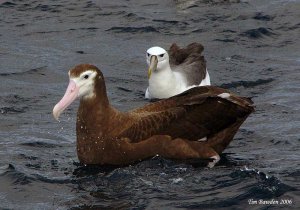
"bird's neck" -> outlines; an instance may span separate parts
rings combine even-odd
[[[125,124],[128,124],[128,113],[124,113],[119,111],[110,105],[106,95],[98,98],[87,99],[85,100],[81,100],[80,103],[77,115],[76,132],[77,130],[77,141],[95,141],[95,139],[104,138],[110,138],[117,131],[122,132],[119,130],[124,128],[116,126],[122,124],[126,127]]]
[[[167,93],[167,98],[169,95],[170,90],[173,91],[177,92],[177,89],[180,89],[180,84],[176,82],[176,77],[172,70],[171,70],[170,66],[169,66],[164,69],[159,71],[153,72],[149,80],[149,89],[153,97],[160,98],[165,98],[164,93]]]
[[[149,86],[155,85],[157,88],[160,87],[162,88],[163,87],[167,85],[174,80],[175,80],[175,76],[170,67],[171,66],[168,66],[163,69],[154,71],[151,76],[149,80]]]
[[[95,135],[99,136],[100,137],[104,134],[110,111],[111,110],[113,109],[110,105],[107,99],[107,97],[101,98],[101,99],[96,96],[96,97],[88,99],[81,99],[77,115],[77,133],[88,134],[88,136]],[[78,140],[78,135],[77,138]]]

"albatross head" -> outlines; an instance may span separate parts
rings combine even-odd
[[[154,73],[162,71],[168,68],[169,68],[169,56],[166,50],[160,47],[159,47],[155,46],[157,47],[152,47],[147,50],[147,55],[146,53],[147,59],[147,63],[149,67],[148,72],[148,78],[150,79],[152,73]]]
[[[95,66],[88,64],[82,64],[78,65],[69,71],[69,84],[65,93],[62,99],[54,106],[53,113],[54,118],[57,120],[62,112],[77,98],[79,98],[82,100],[90,99],[95,97],[96,96],[95,89],[96,84],[99,81],[104,84],[103,80],[103,76],[100,70]]]

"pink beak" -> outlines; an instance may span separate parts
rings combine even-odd
[[[77,87],[75,82],[72,80],[70,80],[69,84],[65,93],[62,99],[54,106],[53,111],[53,115],[56,120],[58,120],[59,117],[62,112],[77,98],[79,90],[79,87]]]

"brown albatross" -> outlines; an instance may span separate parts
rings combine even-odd
[[[210,168],[220,159],[219,155],[228,145],[243,122],[254,109],[251,100],[237,96],[229,91],[216,87],[211,86],[195,87],[179,95],[167,99],[154,102],[128,112],[120,112],[111,106],[108,99],[103,75],[97,67],[89,64],[80,64],[69,71],[69,85],[64,96],[55,106],[53,110],[54,118],[58,119],[63,110],[67,108],[76,98],[81,99],[77,115],[76,131],[77,135],[77,152],[80,162],[87,164],[104,164],[123,165],[157,155],[167,158],[176,159],[212,158],[214,161],[209,164]]]
[[[210,78],[206,66],[206,62],[203,55],[201,54],[204,48],[200,43],[193,43],[189,44],[186,48],[179,48],[174,42],[171,46],[168,52],[164,49],[160,47],[152,47],[148,49],[146,57],[148,66],[149,66],[148,73],[149,85],[145,93],[145,97],[150,99],[155,98],[159,99],[166,98],[176,95],[189,89],[196,86],[201,86],[210,85]]]

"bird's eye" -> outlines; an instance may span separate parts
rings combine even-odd
[[[163,54],[158,55],[161,57],[162,57],[165,55]]]
[[[89,77],[89,75],[85,75],[84,78],[84,79],[88,79]]]
[[[148,58],[150,55],[148,52],[147,54]]]

